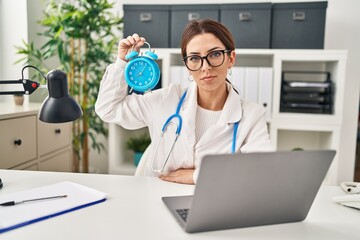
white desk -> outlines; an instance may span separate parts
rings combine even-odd
[[[161,197],[173,195],[192,194],[194,186],[176,184],[162,181],[156,178],[136,177],[129,176],[42,172],[7,170],[0,170],[0,176],[4,183],[4,188],[0,191],[0,195],[55,183],[66,180],[76,182],[108,193],[108,201],[86,208],[0,234],[0,240],[34,239],[38,240],[75,239],[104,239],[108,240],[115,239],[124,239],[129,240],[134,239],[143,240],[156,239],[177,240],[204,239],[208,240],[215,239],[322,239],[328,240],[335,239],[360,239],[360,210],[344,207],[332,202],[331,197],[344,194],[338,187],[322,187],[305,222],[257,227],[209,232],[192,234],[188,234],[182,231],[178,224],[162,202]]]

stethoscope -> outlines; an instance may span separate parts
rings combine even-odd
[[[340,186],[341,186],[341,187],[346,193],[355,194],[359,194],[360,192],[360,182],[342,182]]]
[[[154,168],[154,162],[155,156],[152,157],[152,163],[151,165],[152,171],[156,172],[161,174],[165,167],[169,159],[169,157],[177,140],[182,128],[182,118],[179,113],[184,100],[187,94],[186,90],[181,97],[177,106],[176,111],[176,112],[167,119],[164,124],[162,128],[162,132],[160,136],[160,140],[159,140],[155,150],[155,154],[157,152],[160,144],[166,131],[168,126],[171,124],[176,124],[171,120],[176,119],[178,119],[178,122],[175,134],[175,137],[173,142],[163,164],[160,169],[158,169]],[[236,150],[236,139],[239,122],[235,122],[237,123],[234,123],[233,136],[231,150],[232,154],[235,154]]]

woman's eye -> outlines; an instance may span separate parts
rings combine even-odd
[[[210,55],[210,58],[217,58],[221,56],[221,52],[219,51],[215,51],[211,53],[210,53],[209,57]]]
[[[192,62],[196,62],[200,61],[200,57],[198,56],[191,56],[187,59]]]

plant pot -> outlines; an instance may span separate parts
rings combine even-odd
[[[23,95],[19,96],[15,95],[14,98],[15,105],[20,106],[22,106],[24,102],[24,96]]]
[[[135,152],[134,155],[134,165],[137,166],[138,166],[138,165],[143,154],[142,152]]]

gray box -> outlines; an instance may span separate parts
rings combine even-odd
[[[272,33],[271,48],[292,49],[324,49],[324,38],[326,15],[327,2],[304,2],[302,3],[279,3],[273,4],[272,23]]]
[[[271,3],[254,3],[252,4],[225,4],[221,5],[221,9],[220,16],[221,22],[230,30],[233,35],[235,40],[236,48],[270,48],[271,17]]]
[[[170,47],[175,48],[179,48],[183,31],[185,27],[190,21],[195,20],[207,18],[219,21],[219,5],[215,4],[199,4],[197,5],[175,5],[171,6],[171,28]]]
[[[124,37],[137,33],[141,36],[145,37],[147,42],[151,45],[152,48],[169,48],[170,10],[170,6],[166,5],[123,5],[124,15],[123,19],[124,23]]]

